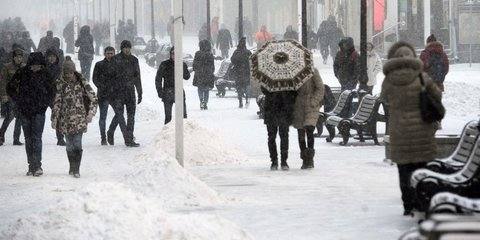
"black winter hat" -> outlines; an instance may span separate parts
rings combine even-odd
[[[402,47],[406,47],[410,49],[413,52],[414,56],[415,57],[416,57],[416,53],[415,50],[412,45],[408,43],[403,41],[400,41],[396,43],[389,49],[388,54],[388,59],[391,59],[395,57],[395,53],[398,52],[396,51]]]
[[[123,40],[121,43],[121,49],[128,48],[132,48],[132,46],[131,42],[127,40]]]
[[[46,64],[45,58],[41,52],[34,52],[30,54],[28,58],[28,63],[26,64],[30,66],[35,65],[40,65],[45,66]]]
[[[24,56],[24,52],[23,49],[19,48],[15,49],[12,51],[12,59],[16,57],[17,56]]]

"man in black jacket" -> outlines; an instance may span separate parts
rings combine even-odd
[[[107,135],[107,141],[113,145],[113,136],[117,125],[119,125],[124,136],[126,146],[131,147],[137,147],[140,145],[134,141],[134,126],[135,120],[136,104],[140,104],[142,100],[142,88],[139,64],[137,58],[131,54],[132,43],[124,39],[121,44],[121,52],[113,57],[113,61],[116,69],[116,84],[112,86],[111,102],[110,103],[115,112],[115,116],[110,125]],[[127,121],[126,123],[123,115],[124,111],[124,107],[126,107],[127,115]],[[136,102],[135,89],[136,89],[138,97],[138,102]]]
[[[27,65],[17,71],[7,86],[7,93],[17,105],[18,111],[21,116],[23,129],[24,132],[27,157],[29,166],[27,175],[39,176],[43,174],[41,161],[42,157],[42,136],[45,120],[45,113],[48,107],[51,103],[55,93],[55,86],[52,78],[46,68],[45,58],[42,53],[34,52],[29,57]]]
[[[172,47],[170,51],[170,59],[162,62],[159,67],[156,76],[155,82],[158,95],[164,102],[165,118],[165,124],[169,123],[172,118],[172,107],[175,102],[175,89],[174,66],[174,47]],[[190,73],[186,64],[183,62],[183,78],[187,81],[190,77]],[[185,92],[184,95],[184,118],[187,118],[186,103]]]
[[[97,93],[100,115],[99,119],[99,123],[101,138],[101,145],[107,145],[106,134],[106,120],[108,111],[109,101],[108,102],[109,91],[115,83],[116,71],[114,63],[112,60],[115,54],[115,50],[112,46],[105,47],[104,53],[105,59],[96,63],[93,74],[93,82],[97,88]]]

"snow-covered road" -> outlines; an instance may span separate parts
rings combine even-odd
[[[229,92],[226,98],[217,98],[212,92],[208,111],[200,111],[196,90],[191,85],[191,81],[185,83],[190,121],[205,128],[213,134],[220,136],[225,146],[232,146],[231,154],[241,153],[243,160],[230,163],[228,155],[223,156],[225,164],[210,164],[203,166],[188,165],[186,173],[173,163],[162,162],[167,154],[158,148],[163,130],[163,105],[156,95],[154,85],[155,70],[148,67],[141,58],[141,65],[144,89],[144,102],[137,108],[136,139],[143,145],[135,149],[123,147],[118,130],[115,146],[99,147],[98,115],[84,138],[84,159],[81,170],[82,179],[73,179],[66,174],[67,162],[64,148],[56,146],[55,134],[48,120],[45,127],[43,160],[45,175],[39,178],[25,177],[26,159],[24,148],[11,145],[12,128],[6,133],[7,143],[0,148],[0,238],[7,236],[1,234],[19,219],[24,220],[33,214],[40,214],[56,205],[60,200],[87,190],[89,196],[112,197],[130,196],[131,192],[146,197],[150,201],[161,202],[160,210],[176,215],[194,214],[191,224],[199,224],[200,234],[198,239],[247,239],[240,231],[216,218],[198,217],[197,214],[212,214],[231,221],[257,239],[397,239],[402,232],[416,225],[416,220],[403,216],[396,167],[383,162],[384,149],[369,142],[362,144],[354,141],[347,147],[338,146],[339,139],[327,144],[323,138],[316,141],[315,170],[301,171],[295,130],[291,129],[290,142],[290,172],[272,172],[268,170],[269,163],[265,127],[256,115],[257,107],[253,100],[248,109],[238,109],[234,92]],[[479,108],[480,66],[476,65],[473,70],[462,65],[452,67],[452,72],[447,79],[445,101],[449,114],[444,122],[444,133],[458,133],[468,120],[478,118]],[[335,83],[331,68],[319,65],[322,76],[327,83]],[[128,191],[115,189],[111,195],[104,182],[125,185]],[[163,165],[174,172],[170,175],[163,172],[155,179],[157,172],[151,169]],[[187,53],[191,53],[195,50],[194,38],[186,38]],[[227,234],[212,238],[206,238],[206,232],[217,233],[222,230]],[[189,172],[205,183],[219,194],[218,199],[215,193],[192,177]],[[131,221],[134,226],[137,218],[123,219],[124,215],[118,214],[118,221]],[[108,224],[116,224],[108,217],[101,229],[110,229]],[[126,239],[118,235],[103,235],[108,239]],[[174,234],[164,239],[185,239]],[[173,227],[181,223],[168,217]],[[183,233],[199,231],[193,228],[186,228]],[[149,177],[148,184],[137,180]],[[124,207],[139,207],[126,202]],[[98,185],[98,189],[91,190],[93,185]],[[139,227],[134,230],[149,231]],[[109,120],[113,111],[109,110]],[[47,233],[53,229],[44,229]]]

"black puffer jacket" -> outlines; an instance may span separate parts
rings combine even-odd
[[[251,51],[246,48],[246,39],[242,38],[239,42],[239,44],[236,49],[231,58],[232,69],[232,73],[235,79],[237,89],[240,88],[245,88],[250,85],[250,56],[252,55]]]
[[[292,124],[293,120],[294,107],[297,94],[297,92],[293,91],[271,92],[267,91],[264,87],[262,91],[265,96],[264,109],[264,124],[268,125],[285,126],[289,126]]]
[[[76,41],[74,46],[79,47],[78,58],[81,61],[89,61],[93,60],[94,53],[93,38],[91,34],[90,33],[90,27],[88,26],[83,26],[80,31],[80,35],[78,39]]]
[[[354,89],[358,82],[360,71],[359,66],[360,68],[359,62],[360,58],[359,55],[355,49],[353,39],[348,36],[339,43],[341,50],[337,54],[334,61],[334,72],[342,87],[350,90]]]
[[[174,94],[175,90],[174,67],[174,62],[171,58],[167,60],[162,62],[158,68],[155,81],[157,93],[160,98],[162,98],[163,102],[175,102],[175,96]],[[183,63],[183,76],[184,80],[188,80],[191,76],[186,63]]]
[[[193,82],[193,86],[201,87],[206,88],[214,88],[214,74],[215,68],[214,61],[214,57],[211,51],[211,43],[207,40],[203,40],[199,42],[200,51],[196,52],[194,59],[193,66],[193,70],[195,73]]]
[[[93,75],[93,82],[97,89],[97,96],[99,101],[110,98],[110,96],[114,95],[113,91],[116,84],[116,69],[113,60],[109,61],[105,59],[104,60],[97,62],[94,68]]]
[[[32,64],[29,62],[26,67],[19,69],[7,86],[7,92],[12,99],[16,102],[19,112],[24,116],[29,117],[38,114],[44,114],[48,107],[52,102],[55,92],[55,84],[47,69],[44,66],[39,72],[33,72],[30,68]]]
[[[142,87],[140,71],[138,60],[135,56],[131,55],[127,55],[122,52],[112,57],[116,68],[116,83],[113,87],[113,96],[114,98],[125,94],[123,93],[134,93],[136,88],[138,96],[141,96],[143,92]],[[130,94],[126,95],[131,96]]]

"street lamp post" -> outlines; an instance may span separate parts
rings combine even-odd
[[[125,0],[122,0],[122,21],[125,22]]]
[[[361,0],[361,27],[360,31],[361,31],[360,35],[361,39],[360,40],[360,48],[361,52],[360,57],[360,81],[359,79],[360,85],[360,89],[362,89],[366,90],[366,84],[368,80],[367,67],[367,0]]]
[[[307,24],[307,4],[306,0],[300,0],[302,1],[301,4],[301,23],[302,31],[301,29],[302,39],[302,45],[307,48],[308,41]]]
[[[212,42],[211,29],[211,23],[210,25],[211,21],[210,8],[210,0],[206,0],[207,7],[206,11],[207,9],[207,39],[211,42]]]
[[[154,0],[151,0],[151,33],[152,39],[155,39],[155,31],[154,16]]]
[[[138,32],[138,27],[137,29],[138,24],[137,19],[137,1],[135,0],[133,0],[134,6],[134,20],[135,32],[139,33]]]
[[[174,60],[175,78],[175,136],[176,158],[179,164],[183,167],[184,165],[184,152],[183,143],[184,145],[183,132],[184,130],[183,125],[184,109],[182,104],[184,100],[183,85],[183,41],[182,37],[183,33],[183,14],[182,16],[183,1],[176,0],[173,5],[174,13],[174,36],[175,56]]]
[[[243,0],[239,0],[239,14],[238,19],[239,17],[238,28],[238,35],[239,39],[238,40],[240,41],[244,35],[244,29],[243,24],[244,26],[243,19]]]

